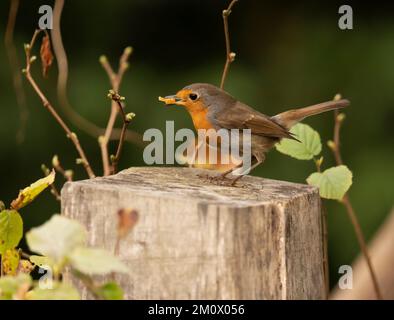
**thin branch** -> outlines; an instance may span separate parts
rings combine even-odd
[[[25,92],[23,86],[22,77],[20,71],[20,64],[18,58],[17,51],[14,42],[14,34],[15,24],[19,6],[19,0],[11,0],[7,25],[5,33],[5,46],[9,63],[12,73],[13,80],[13,84],[16,95],[16,99],[19,110],[20,124],[17,133],[17,142],[22,143],[24,139],[25,135],[25,131],[26,125],[28,119],[29,111],[27,107],[26,98]]]
[[[323,259],[324,271],[325,277],[326,299],[328,299],[330,287],[329,282],[330,277],[329,276],[329,270],[328,249],[328,229],[327,224],[328,226],[327,219],[327,212],[326,208],[324,204],[324,200],[322,199],[322,219],[323,243]]]
[[[57,155],[55,155],[52,160],[52,164],[55,170],[62,175],[63,175],[64,179],[69,182],[73,181],[73,174],[74,174],[72,170],[65,170],[61,164]]]
[[[131,113],[127,114],[124,111],[124,109],[121,102],[125,100],[125,98],[121,96],[117,93],[112,90],[111,89],[108,95],[108,96],[111,100],[115,102],[119,110],[122,117],[123,123],[122,131],[121,134],[116,154],[115,156],[111,156],[112,168],[112,172],[110,173],[114,174],[117,172],[117,168],[123,147],[123,146],[127,131],[127,128],[132,119],[134,118],[135,114]]]
[[[30,259],[31,255],[25,252],[20,249],[19,248],[20,257],[28,260]]]
[[[342,165],[343,163],[342,157],[340,151],[340,132],[343,121],[339,119],[339,112],[340,111],[336,110],[334,112],[335,121],[334,132],[334,141],[335,151],[333,152],[336,162],[338,165]]]
[[[93,295],[96,299],[106,299],[100,291],[99,288],[91,277],[76,270],[72,269],[72,274],[82,282],[86,287]]]
[[[61,201],[61,197],[59,192],[54,183],[52,183],[51,185],[50,183],[51,193],[55,198],[57,201]],[[41,165],[41,170],[42,170],[45,176],[49,176],[51,174],[51,170],[44,164]]]
[[[322,227],[323,245],[323,263],[324,271],[325,285],[325,289],[326,299],[328,299],[330,286],[329,285],[329,271],[328,250],[328,238],[327,217],[327,212],[326,208],[324,204],[324,199],[321,198],[322,224],[321,222]],[[323,157],[322,157],[318,159],[314,158],[314,161],[316,166],[317,172],[321,172],[321,168],[323,161]]]
[[[221,80],[220,88],[224,90],[224,86],[225,82],[229,69],[230,65],[235,59],[236,55],[235,53],[231,51],[230,37],[228,23],[228,18],[230,15],[233,7],[238,0],[232,0],[227,9],[223,10],[222,14],[224,26],[225,41],[226,47],[226,60]]]
[[[100,57],[100,62],[106,72],[107,73],[114,92],[118,92],[124,75],[129,66],[128,61],[129,58],[132,53],[132,47],[127,47],[124,51],[120,59],[119,64],[118,72],[116,74],[114,71],[108,60],[105,56]],[[109,161],[108,148],[108,143],[112,134],[118,112],[117,102],[112,101],[111,110],[110,116],[108,121],[104,136],[99,136],[99,142],[102,156],[104,176],[107,176],[111,174],[111,169]],[[119,140],[125,139],[125,134],[122,129]]]
[[[58,92],[59,104],[66,117],[78,128],[82,130],[89,135],[96,138],[105,134],[105,130],[78,114],[71,105],[68,99],[67,92],[68,70],[68,64],[67,55],[63,43],[61,31],[61,17],[64,5],[64,0],[55,0],[55,3],[53,11],[53,28],[51,32],[53,49],[56,57],[59,71],[58,78],[58,85],[57,90]],[[142,147],[144,144],[142,141],[142,136],[134,131],[129,131],[127,137],[127,141]],[[115,129],[108,140],[118,140],[121,134],[121,130]],[[116,110],[116,106],[112,109]]]
[[[377,279],[370,257],[367,246],[366,241],[356,214],[350,200],[348,194],[345,194],[344,199],[343,197],[342,202],[346,209],[349,218],[353,226],[360,247],[368,266],[369,271],[376,295],[379,300],[383,299],[379,285]],[[333,143],[330,144],[330,148],[332,151],[338,166],[343,164],[340,148],[340,132],[342,124],[344,120],[344,114],[339,113],[338,110],[335,110],[334,117],[335,121]],[[337,95],[334,99],[340,99],[340,95]]]
[[[31,74],[31,63],[34,62],[34,57],[31,56],[31,52],[33,48],[38,35],[44,30],[36,30],[34,34],[30,43],[25,46],[26,60],[26,67],[24,70],[25,75],[27,79],[41,100],[43,105],[50,113],[66,133],[68,138],[72,141],[82,161],[81,161],[90,179],[96,177],[93,171],[82,147],[76,134],[72,132],[60,116],[53,107],[41,90],[33,78]]]

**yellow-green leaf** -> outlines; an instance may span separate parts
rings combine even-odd
[[[122,288],[116,283],[112,282],[109,282],[99,287],[97,293],[101,296],[106,300],[123,300],[124,293]]]
[[[300,160],[309,160],[316,156],[320,154],[322,147],[320,136],[318,132],[313,129],[308,125],[300,123],[292,127],[290,131],[299,141],[288,139],[284,139],[276,145],[276,149],[280,152]]]
[[[49,186],[54,183],[55,177],[55,172],[53,169],[52,172],[46,177],[39,180],[32,184],[28,187],[20,191],[18,198],[13,201],[12,200],[11,207],[13,209],[18,210],[24,207],[30,203],[41,193]]]
[[[36,288],[28,293],[27,299],[31,300],[79,300],[80,298],[79,292],[71,284],[60,282],[55,282],[52,289]]]
[[[79,247],[72,251],[68,258],[70,263],[72,267],[82,273],[90,275],[102,275],[107,274],[113,272],[119,272],[128,273],[128,268],[119,259],[107,251],[102,249],[96,248]]]
[[[3,267],[3,271],[5,275],[9,275],[14,276],[17,274],[17,270],[19,265],[20,257],[19,251],[16,249],[10,249],[5,251],[5,252],[2,256],[2,260],[1,260]]]
[[[30,230],[26,235],[27,243],[31,251],[35,252],[48,257],[57,265],[61,265],[65,260],[67,255],[71,253],[72,250],[79,246],[85,245],[86,241],[86,232],[83,226],[76,221],[55,214],[51,219],[41,226]]]
[[[323,198],[330,199],[341,200],[349,189],[352,184],[352,173],[344,164],[339,166],[330,168],[321,173],[317,172],[310,175],[307,179],[308,184],[315,186],[319,188],[320,196]]]
[[[30,276],[26,274],[20,274],[16,276],[5,276],[0,278],[0,300],[5,300],[20,299],[24,298],[24,295],[31,285],[32,284],[32,280]]]
[[[13,210],[5,210],[0,213],[0,254],[3,255],[7,249],[14,249],[19,243],[23,235],[23,223],[22,219],[20,215],[17,211]]]
[[[31,255],[29,259],[30,259],[30,262],[39,267],[43,269],[50,269],[54,265],[54,261],[48,257],[44,256]]]

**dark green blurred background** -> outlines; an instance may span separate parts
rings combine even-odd
[[[393,204],[394,156],[394,6],[379,1],[372,4],[353,3],[354,17],[354,31],[341,31],[338,27],[338,8],[343,2],[320,4],[310,1],[289,2],[240,0],[230,18],[232,49],[237,52],[237,61],[232,65],[225,89],[241,100],[270,115],[291,108],[329,100],[338,92],[352,101],[342,133],[342,156],[354,174],[354,182],[350,195],[366,235],[370,239],[384,219]],[[157,100],[157,96],[174,93],[183,86],[195,82],[219,83],[225,56],[221,12],[228,2],[208,0],[167,1],[151,0],[84,1],[66,0],[62,24],[64,43],[69,59],[69,98],[79,113],[104,127],[110,110],[106,95],[109,85],[107,77],[98,63],[99,55],[106,54],[114,64],[125,47],[131,44],[135,50],[131,60],[131,68],[124,80],[120,93],[129,99],[127,108],[137,114],[130,127],[141,133],[152,127],[163,128],[166,120],[175,120],[178,128],[192,126],[188,114],[178,108],[165,108]],[[75,169],[78,178],[84,178],[83,169],[75,165],[76,153],[62,131],[45,110],[29,86],[24,81],[30,113],[24,143],[16,144],[19,117],[10,69],[3,45],[0,45],[0,198],[8,204],[17,194],[19,190],[42,176],[40,167],[43,162],[49,164],[53,155],[58,154],[65,167]],[[338,265],[350,264],[359,251],[353,230],[341,205],[335,202],[327,202],[329,219],[329,247],[332,284],[338,279]],[[297,161],[273,151],[268,156],[265,165],[255,170],[254,175],[303,183],[314,168],[313,162]],[[51,1],[22,1],[16,27],[15,42],[19,51],[19,58],[23,62],[23,43],[29,41],[38,21],[38,7]],[[26,229],[42,223],[53,213],[59,211],[59,205],[48,192],[23,211]],[[57,72],[56,66],[52,69],[48,80],[43,80],[37,63],[34,74],[52,102],[57,106],[56,87]],[[333,114],[325,114],[306,121],[320,132],[324,141],[332,138]],[[97,141],[73,128],[78,133],[97,172],[101,172],[101,160]],[[142,165],[142,149],[126,143],[121,168]],[[8,0],[0,3],[0,31],[3,38],[8,12]],[[324,148],[325,166],[334,165],[330,152]]]

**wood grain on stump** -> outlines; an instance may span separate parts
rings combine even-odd
[[[310,186],[247,176],[238,183],[238,187],[220,186],[198,176],[198,174],[211,172],[185,168],[169,168],[144,167],[128,169],[114,176],[83,181],[67,183],[62,191],[62,214],[79,221],[88,229],[90,244],[113,251],[116,240],[117,212],[122,208],[136,208],[141,218],[132,233],[121,243],[120,258],[130,267],[130,275],[116,275],[128,299],[324,299],[324,281],[320,198],[316,189]]]

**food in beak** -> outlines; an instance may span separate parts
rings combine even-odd
[[[181,99],[175,95],[170,95],[172,96],[167,96],[163,98],[164,97],[159,97],[159,101],[163,102],[167,105],[176,104],[178,102],[182,101],[182,99]]]

